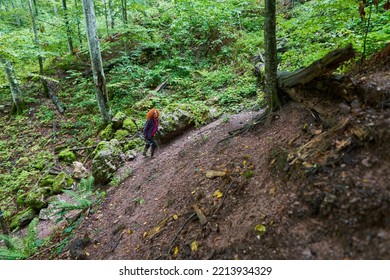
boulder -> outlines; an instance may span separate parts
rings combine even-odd
[[[79,179],[83,178],[87,178],[89,175],[88,171],[87,170],[81,162],[79,162],[75,161],[74,163],[73,161],[73,169],[74,167],[72,174],[73,178]]]
[[[121,146],[118,140],[114,139],[109,141],[104,141],[100,142],[92,154],[93,158],[92,163],[92,175],[95,180],[95,184],[106,184],[110,181],[117,169],[121,166],[122,162],[122,151]]]
[[[29,224],[30,221],[34,219],[36,215],[36,211],[32,208],[30,207],[17,214],[12,220],[10,226],[10,230],[12,231],[16,229],[24,226],[28,224]]]
[[[118,130],[118,129],[122,128],[124,122],[127,117],[125,113],[122,112],[118,112],[112,119],[112,127],[114,130]]]
[[[55,178],[52,187],[51,195],[56,194],[63,193],[61,192],[65,189],[69,189],[73,185],[74,181],[70,176],[63,172],[60,172]]]
[[[199,104],[199,106],[192,104],[177,104],[175,103],[165,107],[160,117],[159,124],[159,130],[162,134],[157,138],[163,143],[168,141],[181,134],[185,131],[197,125],[206,123],[210,121],[218,116],[217,110],[211,107],[207,107],[203,105]]]

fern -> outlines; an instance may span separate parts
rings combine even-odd
[[[37,230],[38,218],[34,218],[30,223],[27,230],[27,235],[22,238],[16,237],[12,237],[5,235],[0,235],[0,239],[4,241],[8,248],[0,248],[0,259],[5,260],[16,260],[25,259],[32,255],[37,251],[39,242],[38,237]]]
[[[93,176],[88,177],[90,178],[85,179],[81,179],[81,180],[76,191],[70,190],[65,190],[62,192],[71,198],[72,202],[68,202],[60,200],[53,203],[54,209],[58,210],[56,214],[60,215],[59,221],[63,218],[67,212],[74,210],[79,210],[84,211],[90,208],[94,201],[93,195],[94,197],[95,193],[93,190],[94,183],[93,185],[94,180]]]

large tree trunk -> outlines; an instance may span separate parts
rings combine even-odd
[[[108,95],[106,86],[106,82],[104,73],[103,66],[97,32],[96,25],[96,20],[94,8],[93,0],[83,0],[83,4],[87,36],[91,62],[93,75],[96,88],[96,95],[98,103],[100,113],[104,124],[108,124],[111,118],[108,103]]]

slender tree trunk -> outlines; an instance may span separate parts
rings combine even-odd
[[[112,0],[108,0],[108,4],[109,14],[111,29],[113,30],[115,25],[114,21],[114,17],[112,4]]]
[[[18,115],[22,113],[24,108],[25,108],[22,96],[22,94],[18,85],[18,82],[11,63],[5,59],[1,56],[0,57],[0,63],[2,63],[5,71],[6,76],[10,86],[13,102],[12,108],[11,109],[11,113],[14,113]]]
[[[53,0],[53,11],[55,16],[58,16],[58,10],[56,4],[55,0],[54,2]]]
[[[66,30],[68,41],[68,48],[70,53],[73,54],[74,54],[74,49],[73,45],[72,36],[71,28],[69,23],[67,7],[66,2],[66,0],[62,0],[62,5],[64,12],[64,16],[66,28]]]
[[[109,30],[108,14],[107,1],[107,0],[103,0],[104,8],[104,12],[106,27],[107,35],[108,37],[110,33]]]
[[[77,22],[77,29],[79,41],[80,47],[81,48],[83,43],[82,40],[81,29],[80,24],[80,20],[78,4],[78,0],[74,0],[74,2],[77,12],[76,20]]]
[[[122,20],[124,24],[127,24],[128,23],[127,12],[127,0],[121,0],[121,4],[122,16]]]
[[[38,11],[37,4],[36,0],[33,0],[33,5],[34,3],[33,7],[34,5],[35,16],[38,17]],[[29,0],[29,4],[31,7],[31,3]]]
[[[83,0],[83,5],[85,21],[88,43],[94,81],[96,88],[96,95],[98,103],[100,113],[104,124],[108,124],[111,118],[109,109],[108,104],[108,95],[106,85],[106,83],[100,49],[96,26],[96,20],[94,8],[93,0]]]
[[[19,17],[15,12],[14,14],[15,22],[18,27],[22,26],[21,25],[21,21]],[[13,9],[14,11],[15,9],[15,5],[13,1],[11,1],[11,5]]]
[[[277,62],[276,39],[276,5],[275,0],[265,0],[265,29],[264,34],[265,56],[265,92],[267,100],[269,113],[276,110],[281,106],[277,90],[278,85],[277,72],[277,68],[278,62]]]
[[[44,75],[43,64],[43,60],[41,56],[42,55],[38,55],[38,59],[40,72],[40,78],[43,88],[44,92],[44,96],[48,98],[49,96],[49,90],[47,82],[43,77]],[[31,0],[28,0],[29,7],[30,11],[30,14],[32,22],[32,26],[35,38],[35,43],[38,49],[40,49],[40,44],[36,26],[35,19],[35,18],[32,5]]]

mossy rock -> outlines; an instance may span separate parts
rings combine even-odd
[[[32,208],[36,210],[39,210],[46,207],[47,203],[46,199],[51,193],[51,188],[47,187],[43,187],[45,188],[39,188],[30,190],[27,194],[23,203],[27,206]]]
[[[122,157],[121,157],[123,153],[119,141],[113,138],[110,142],[104,141],[99,143],[95,150],[92,154],[93,158],[92,163],[92,175],[95,179],[95,184],[105,184],[109,182],[113,177],[115,173],[122,163]]]
[[[218,112],[213,108],[208,107],[203,104],[199,103],[193,104],[181,104],[173,103],[166,107],[163,111],[160,118],[160,129],[161,135],[160,142],[166,142],[179,135],[193,126],[197,126],[206,123],[214,118],[218,116]]]
[[[114,138],[119,141],[123,141],[130,133],[129,131],[121,129],[120,129],[116,131],[114,135]]]
[[[124,122],[127,117],[125,113],[121,112],[118,112],[112,119],[112,127],[114,130],[118,130],[118,129],[122,128],[122,126]]]
[[[130,118],[126,118],[123,123],[122,128],[130,132],[131,133],[135,133],[137,131],[137,127],[134,121]]]
[[[132,150],[141,150],[145,143],[144,141],[139,138],[137,138],[132,140],[131,140],[124,145],[124,149],[122,149],[126,152]]]
[[[112,123],[111,123],[107,125],[106,128],[99,133],[99,137],[102,139],[107,141],[113,138],[114,132]]]
[[[70,176],[63,172],[61,172],[55,177],[51,190],[51,194],[56,194],[63,193],[61,192],[65,189],[69,189],[72,185],[74,182],[74,181]]]
[[[10,230],[12,231],[18,228],[22,227],[26,225],[35,218],[36,214],[36,212],[33,208],[29,207],[28,208],[21,212],[16,215],[12,220],[10,226]]]
[[[27,197],[27,193],[23,193],[25,194],[22,194],[18,196],[16,201],[18,206],[24,206],[25,204],[26,199]]]
[[[45,163],[43,162],[37,162],[33,167],[38,170],[40,170],[40,171],[44,169],[45,165]]]
[[[48,175],[44,177],[43,177],[41,181],[39,182],[39,186],[42,187],[47,187],[47,186],[51,187],[53,184],[55,178],[56,177],[52,175]]]
[[[75,154],[71,151],[68,149],[64,149],[66,150],[61,151],[58,156],[59,160],[63,162],[71,163],[77,159]]]

